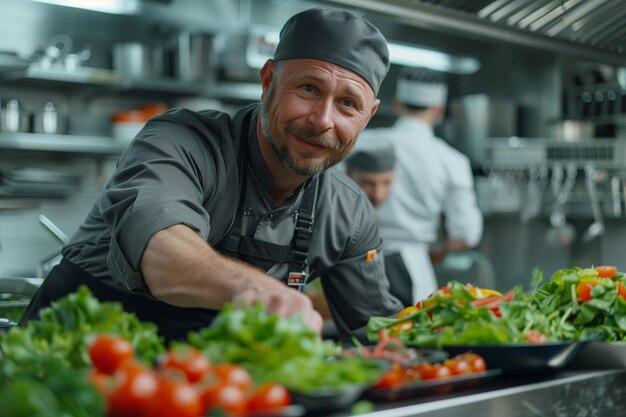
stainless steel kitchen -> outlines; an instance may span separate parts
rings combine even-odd
[[[626,204],[626,6],[618,0],[0,0],[0,319],[0,335],[30,328],[32,322],[15,324],[49,274],[70,252],[74,263],[100,279],[99,270],[82,261],[92,255],[108,267],[138,277],[143,286],[123,290],[161,304],[146,304],[146,310],[171,302],[179,308],[204,306],[158,290],[139,252],[153,244],[153,233],[170,226],[156,210],[145,209],[145,230],[130,221],[142,212],[137,205],[159,191],[149,189],[130,195],[134,179],[144,175],[130,166],[139,154],[127,151],[151,133],[146,124],[175,109],[216,110],[235,119],[240,109],[275,95],[264,79],[291,17],[317,6],[348,12],[379,30],[388,49],[388,72],[373,90],[380,103],[364,131],[391,128],[398,120],[396,86],[406,69],[424,68],[446,75],[447,99],[434,133],[469,162],[473,192],[483,221],[480,242],[452,252],[433,266],[437,291],[397,308],[391,306],[388,284],[367,325],[368,346],[360,336],[342,337],[342,329],[362,328],[336,318],[358,297],[367,298],[379,292],[353,291],[353,283],[334,284],[319,278],[307,286],[310,300],[323,319],[322,338],[376,351],[389,333],[399,346],[422,355],[438,352],[443,345],[469,345],[462,355],[484,353],[488,371],[481,377],[453,374],[447,384],[422,376],[402,386],[365,385],[324,396],[301,396],[290,383],[291,402],[277,410],[217,411],[177,415],[291,415],[456,416],[623,415],[622,401],[626,398],[626,274]],[[469,302],[495,321],[519,313],[515,337],[493,344],[491,339],[461,341],[459,323],[454,338],[437,326],[429,339],[419,326],[433,326],[437,308],[459,308]],[[255,218],[240,172],[229,170],[235,188],[224,194],[222,212],[213,206],[206,188],[197,206],[189,206],[179,222],[213,245],[214,215],[243,211],[225,225],[224,237],[244,217]],[[128,230],[97,237],[115,249],[108,254],[95,244],[71,248],[78,241],[87,242],[86,233],[104,233],[94,221],[96,208],[103,223],[125,224]],[[335,64],[373,87],[369,72],[376,74],[375,64]],[[189,338],[190,344],[204,351],[212,363],[235,360],[204,344],[209,336]],[[322,193],[315,201],[328,216],[343,219],[346,208]],[[292,230],[282,245],[298,239],[300,205],[289,230],[270,225],[271,237]],[[251,366],[254,383],[281,382],[280,373]],[[11,343],[20,339],[0,336],[0,365],[17,357]],[[258,232],[294,194],[308,196],[297,189],[283,199],[272,200],[273,209],[259,219]],[[439,214],[436,223],[437,242],[448,238],[446,214]],[[125,414],[109,401],[109,415],[158,415],[157,408]],[[535,345],[525,334],[540,328],[549,342]],[[207,170],[194,164],[207,158],[197,158],[190,169],[201,183]],[[341,54],[330,44],[311,48],[318,54]],[[499,303],[523,303],[530,305],[524,313]],[[342,33],[341,42],[355,42],[362,33]],[[266,134],[266,118],[259,115],[257,135]],[[447,361],[461,361],[455,350],[444,349]],[[599,287],[612,289],[611,307],[599,302],[608,300]],[[309,260],[321,258],[314,236]],[[137,249],[128,249],[123,242],[137,234]],[[10,371],[0,372],[0,384],[11,380]],[[367,253],[367,263],[377,257],[379,247]],[[117,208],[136,198],[126,214]],[[333,233],[324,244],[333,247],[338,244]],[[316,226],[331,228],[318,214]],[[546,348],[539,353],[523,350],[528,346]],[[358,285],[378,288],[370,279]],[[546,312],[562,303],[563,312]],[[324,267],[310,267],[323,277]],[[150,270],[167,270],[155,262]],[[497,304],[480,303],[493,296]],[[114,275],[109,285],[122,285]],[[288,65],[275,70],[282,77]],[[580,285],[590,282],[585,296]],[[264,158],[266,148],[254,146]],[[228,152],[220,139],[219,151]],[[170,315],[174,327],[178,316]]]

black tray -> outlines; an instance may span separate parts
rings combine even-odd
[[[626,368],[626,342],[612,342],[592,341],[584,346],[576,356],[572,362],[572,367],[580,369]]]
[[[443,394],[464,389],[472,388],[478,385],[486,379],[492,378],[501,374],[501,370],[497,369],[492,369],[481,372],[438,379],[417,381],[392,388],[386,388],[372,387],[365,392],[364,396],[375,401],[393,401],[413,398],[426,395]]]
[[[588,341],[569,341],[540,344],[532,344],[480,345],[446,346],[442,348],[452,356],[470,351],[483,357],[489,369],[500,369],[503,373],[512,374],[520,374],[559,370],[570,362]]]
[[[359,399],[364,391],[367,387],[363,385],[352,385],[339,389],[320,389],[310,393],[303,393],[295,391],[291,391],[291,396],[293,403],[302,406],[306,410],[306,414],[323,414],[347,409]]]

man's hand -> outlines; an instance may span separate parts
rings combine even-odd
[[[267,287],[262,287],[255,286],[244,289],[233,297],[233,303],[237,306],[241,306],[246,304],[251,305],[259,301],[263,302],[265,309],[268,313],[274,313],[286,318],[294,314],[301,314],[304,321],[309,327],[319,334],[321,334],[323,320],[320,314],[314,309],[311,301],[306,295],[286,286],[281,287],[277,286]]]

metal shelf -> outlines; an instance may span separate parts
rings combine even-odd
[[[13,73],[4,77],[3,81],[14,82],[22,85],[27,84],[37,85],[46,84],[62,84],[89,87],[87,86],[109,88],[113,90],[153,92],[180,95],[198,96],[219,99],[228,99],[256,101],[260,99],[262,89],[260,83],[246,82],[213,81],[204,83],[183,81],[171,78],[133,79],[126,79],[115,71],[107,69],[80,67],[73,71],[68,71],[62,66],[54,66],[45,70],[36,66],[32,66],[21,72]]]
[[[0,149],[11,150],[41,151],[71,153],[114,155],[120,154],[127,146],[128,144],[110,137],[96,136],[68,135],[62,135],[31,133],[12,133],[4,132],[0,134]]]

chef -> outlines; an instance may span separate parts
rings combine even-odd
[[[399,265],[406,268],[406,282],[410,281],[413,303],[425,298],[437,288],[437,280],[434,273],[432,262],[441,262],[448,253],[476,246],[482,237],[483,219],[477,206],[472,174],[468,158],[450,146],[443,140],[435,136],[433,128],[443,118],[447,96],[447,84],[443,74],[421,68],[403,68],[398,75],[393,106],[398,118],[391,128],[366,129],[361,138],[362,142],[371,138],[390,141],[395,149],[396,161],[394,183],[388,198],[377,208],[380,230],[386,254],[401,257]],[[441,214],[445,217],[445,241],[438,242]],[[393,273],[398,274],[402,267]]]
[[[311,328],[319,332],[323,321],[301,289],[312,278],[320,277],[335,325],[343,340],[363,329],[371,315],[392,315],[401,309],[401,303],[388,292],[375,213],[360,189],[336,169],[327,169],[345,158],[378,107],[377,93],[389,67],[387,44],[381,32],[369,22],[349,12],[324,8],[312,8],[294,15],[284,24],[274,56],[259,70],[262,87],[261,103],[243,108],[232,116],[218,111],[194,112],[178,108],[151,119],[121,156],[117,168],[77,232],[63,250],[63,261],[50,273],[29,306],[23,322],[37,317],[39,310],[85,283],[99,299],[119,301],[141,319],[155,322],[165,339],[184,338],[188,332],[208,325],[225,302],[241,304],[262,301],[267,311],[285,316],[299,314]]]
[[[392,188],[395,175],[395,165],[396,159],[395,152],[391,143],[383,138],[371,136],[361,137],[345,161],[346,173],[360,186],[367,196],[374,208],[378,208],[387,198]],[[385,253],[384,259],[385,269],[390,285],[390,292],[395,296],[406,306],[414,304],[412,292],[412,284],[403,260],[398,252]]]

